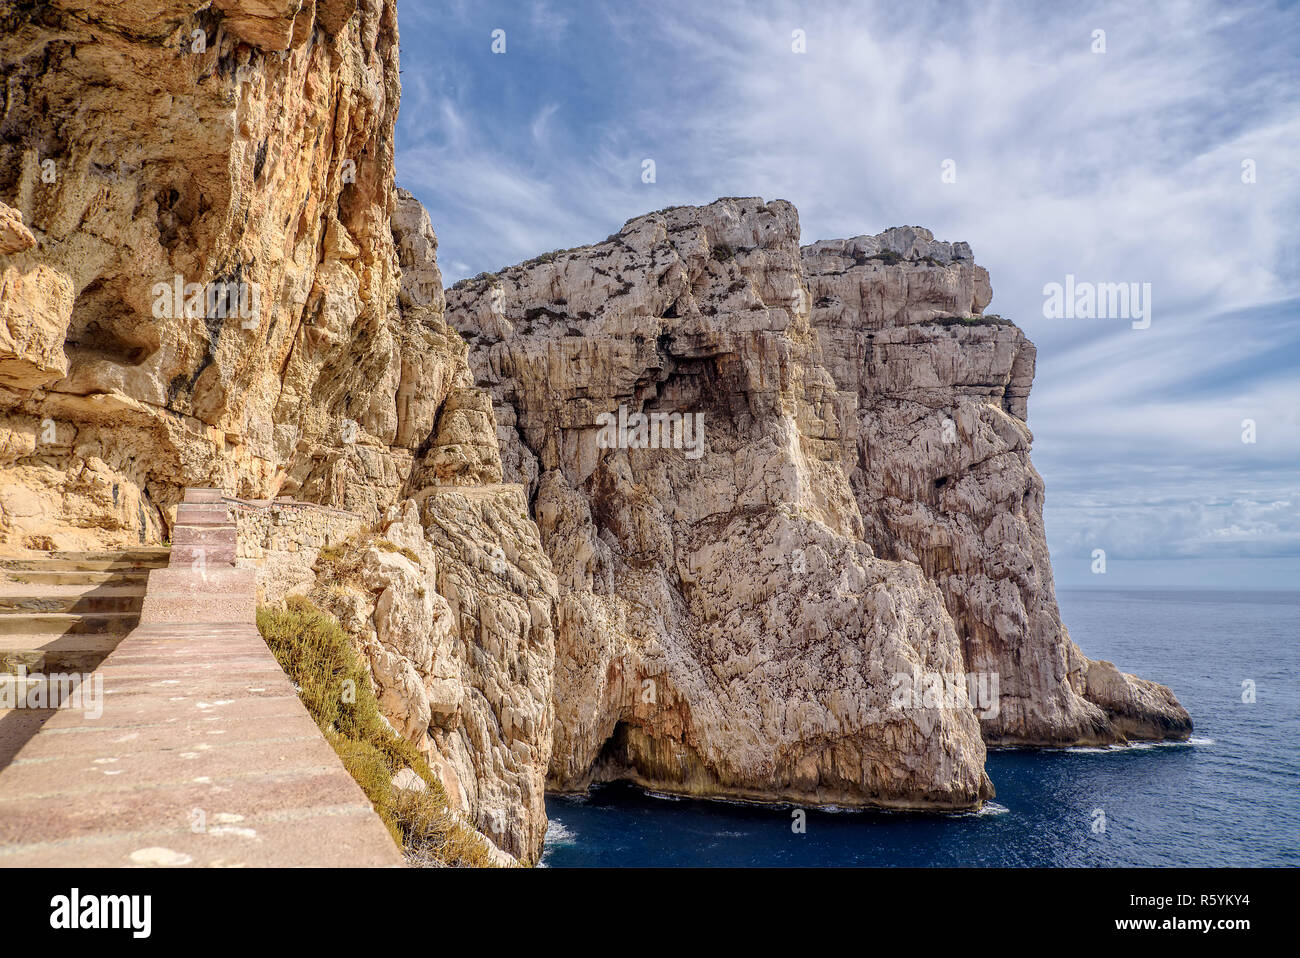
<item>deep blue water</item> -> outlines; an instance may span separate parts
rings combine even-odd
[[[551,824],[542,863],[548,866],[964,866],[1300,866],[1300,592],[1062,591],[1058,596],[1064,620],[1084,653],[1172,687],[1196,725],[1191,744],[1099,749],[993,751],[986,765],[998,797],[981,812],[950,815],[808,810],[806,834],[792,832],[792,809],[657,797],[623,785],[600,786],[581,797],[550,797],[546,803]],[[1255,681],[1256,703],[1241,702],[1244,679]],[[1094,830],[1098,808],[1104,816],[1105,831]]]

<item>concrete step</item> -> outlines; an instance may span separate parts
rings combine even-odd
[[[256,623],[256,603],[254,598],[240,595],[213,593],[149,596],[140,614],[140,623],[146,625],[197,623]]]
[[[224,490],[210,487],[186,487],[182,504],[224,504]]]
[[[209,565],[205,570],[197,570],[187,564],[151,571],[148,581],[146,599],[162,595],[195,595],[202,592],[233,593],[241,594],[247,590],[251,581],[255,593],[256,570],[251,568],[235,568]]]
[[[256,570],[217,566],[209,561],[201,573],[186,565],[152,571],[140,616],[141,624],[224,622],[255,624],[256,620]]]
[[[96,633],[90,634],[40,635],[0,635],[0,678],[17,673],[20,667],[28,674],[39,673],[43,674],[76,672],[81,673],[93,671],[125,636],[119,633]]]
[[[182,525],[202,527],[225,527],[234,528],[234,524],[224,514],[198,515],[191,514],[182,517],[178,516],[177,526]]]
[[[232,524],[228,508],[219,504],[202,504],[196,505],[184,504],[178,507],[175,525],[199,525]]]
[[[130,585],[146,583],[150,568],[132,568],[131,569],[90,571],[50,570],[12,570],[0,569],[0,584],[12,586],[51,586],[56,587],[106,585]]]
[[[169,569],[192,567],[197,570],[203,566],[215,566],[234,567],[238,549],[233,542],[225,544],[195,545],[197,546],[181,545],[175,547]]]
[[[35,584],[0,576],[0,599],[7,597],[31,596],[66,598],[84,596],[114,596],[143,595],[147,582],[148,573],[154,570],[139,570],[126,574],[111,573],[61,573],[57,575],[73,577],[84,575],[98,575],[110,577],[103,581],[82,582],[71,579],[58,579],[49,583]]]
[[[178,505],[177,510],[178,514],[187,512],[192,513],[215,513],[226,514],[231,507],[223,501],[211,502],[190,502],[186,501]]]
[[[45,681],[47,676],[85,675],[96,670],[140,620],[149,572],[166,568],[172,556],[170,547],[147,547],[116,551],[89,551],[0,557],[0,706],[28,702],[27,692],[34,689],[48,697],[57,691],[57,683]],[[36,734],[54,709],[0,708],[0,769],[10,764],[20,749]]]
[[[158,546],[143,546],[118,550],[93,550],[19,553],[0,555],[0,560],[16,560],[50,558],[64,558],[78,560],[128,560],[149,563],[167,561],[170,546],[160,545]]]
[[[0,570],[19,573],[61,571],[111,571],[144,570],[165,567],[170,555],[170,548],[164,553],[147,557],[116,556],[92,553],[88,554],[62,553],[46,556],[0,558]]]
[[[80,614],[56,612],[16,612],[0,616],[0,635],[29,635],[33,636],[108,633],[124,634],[134,628],[140,618],[140,612],[95,612]]]
[[[223,545],[235,542],[237,537],[235,526],[190,525],[177,523],[172,530],[172,543],[173,551],[178,546],[208,546]]]
[[[138,585],[125,587],[103,586],[94,591],[69,594],[6,594],[6,590],[0,587],[0,616],[25,614],[35,612],[50,612],[74,614],[106,612],[139,612],[144,596],[144,582]]]

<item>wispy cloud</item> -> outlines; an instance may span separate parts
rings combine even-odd
[[[1039,345],[1039,374],[1030,404],[1036,462],[1048,481],[1049,541],[1060,550],[1104,539],[1145,555],[1300,553],[1300,527],[1251,503],[1299,502],[1300,252],[1293,224],[1300,218],[1300,86],[1294,69],[1300,18],[1272,3],[1097,4],[1086,12],[1009,3],[883,5],[674,0],[653,6],[594,2],[565,5],[482,3],[434,18],[426,5],[400,0],[405,96],[398,137],[398,180],[423,199],[439,232],[447,281],[554,249],[597,241],[640,212],[732,194],[788,198],[800,209],[804,242],[914,222],[944,238],[968,240],[994,279],[993,309],[1016,320]],[[1090,281],[1151,283],[1155,310],[1150,330],[1132,330],[1124,320],[1048,320],[1042,314],[1043,286],[1068,274]],[[1257,444],[1239,442],[1245,417],[1260,424]],[[509,53],[490,53],[490,33],[505,28]],[[644,158],[656,160],[656,183],[640,180]],[[955,163],[955,183],[940,180],[944,160]],[[806,53],[791,50],[794,30],[804,31]],[[1241,182],[1245,160],[1253,161],[1256,183]],[[1098,29],[1105,31],[1105,53],[1092,52]]]

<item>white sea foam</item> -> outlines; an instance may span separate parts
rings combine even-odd
[[[575,843],[575,835],[559,820],[552,817],[549,821],[545,841],[546,847],[565,845],[571,845]]]
[[[538,863],[538,867],[549,867],[548,858],[558,848],[576,844],[576,836],[558,819],[551,817],[548,822],[542,855]]]
[[[1115,744],[1103,746],[1082,746],[1070,747],[1060,750],[1072,754],[1103,754],[1150,750],[1160,748],[1181,748],[1210,746],[1214,744],[1214,740],[1209,738],[1190,738],[1184,741],[1167,740],[1156,742],[1136,742],[1124,744]]]
[[[685,796],[675,795],[670,793],[660,792],[649,790],[643,790],[644,794],[648,796],[659,800],[677,802],[686,800]]]
[[[952,813],[951,817],[957,818],[964,817],[979,817],[998,816],[1009,813],[1010,809],[1005,806],[993,801],[988,801],[983,804],[980,809]]]

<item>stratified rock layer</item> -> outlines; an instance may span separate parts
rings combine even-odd
[[[285,495],[351,510],[410,544],[416,563],[359,545],[351,560],[373,559],[359,583],[330,583],[351,595],[349,626],[368,657],[392,721],[431,758],[463,812],[508,853],[535,860],[546,831],[542,789],[550,751],[553,580],[519,489],[503,486],[490,399],[473,387],[462,339],[445,325],[435,235],[419,205],[403,209],[393,182],[393,129],[399,98],[397,11],[393,0],[89,0],[74,4],[0,4],[0,76],[7,94],[0,124],[0,548],[95,549],[164,539],[185,486],[217,486],[250,499]],[[501,561],[474,564],[485,549]]]
[[[801,250],[819,359],[835,381],[846,425],[844,466],[866,525],[865,537],[882,556],[916,563],[941,589],[961,641],[967,671],[1000,676],[999,710],[981,724],[989,744],[1094,744],[1137,738],[1187,737],[1191,721],[1166,688],[1109,670],[1104,677],[1070,640],[1057,607],[1042,515],[1045,485],[1028,458],[1032,437],[1027,425],[1027,400],[1035,370],[1036,349],[1010,321],[980,315],[992,297],[987,273],[974,264],[968,244],[936,242],[927,229],[895,228],[875,236],[815,243]]]
[[[601,244],[555,254],[458,284],[448,292],[448,320],[466,335],[477,383],[492,393],[506,479],[525,483],[559,587],[552,785],[567,789],[612,776],[687,793],[824,802],[935,807],[972,805],[988,794],[983,741],[1058,744],[1187,735],[1191,723],[1168,691],[1092,663],[1074,647],[1058,618],[1042,524],[1042,483],[1028,461],[1027,401],[1035,350],[1013,324],[979,315],[992,294],[967,245],[937,242],[916,227],[799,248],[797,213],[788,202],[736,199],[640,216]],[[681,448],[607,448],[600,427],[623,406],[624,414],[703,415],[704,454]],[[895,708],[897,676],[916,672],[997,676],[1000,692],[995,707]]]

